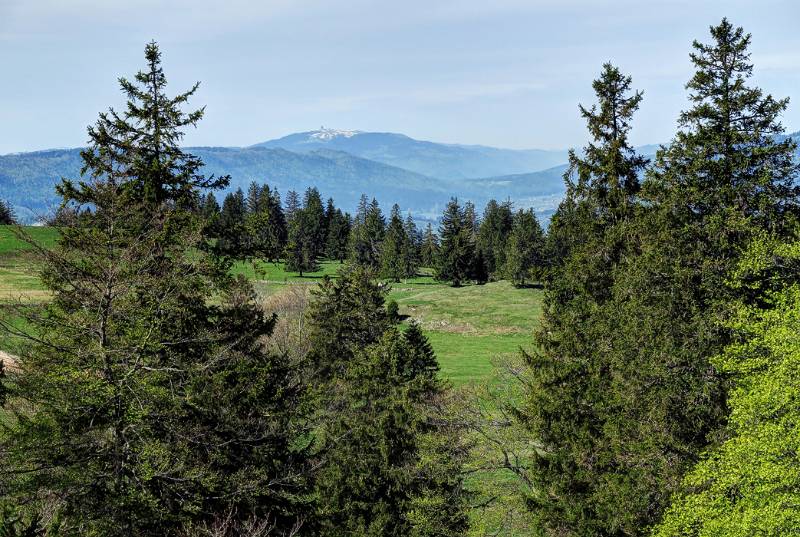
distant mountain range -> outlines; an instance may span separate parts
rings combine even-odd
[[[280,148],[295,152],[304,153],[322,149],[343,151],[359,157],[406,169],[427,176],[440,178],[447,181],[455,181],[459,179],[534,172],[565,163],[568,151],[524,150],[513,150],[474,145],[445,144],[416,140],[402,134],[349,131],[323,128],[319,130],[293,134],[258,144],[253,147]]]
[[[443,144],[416,140],[400,134],[321,129],[292,135],[247,147],[188,147],[187,151],[200,157],[205,163],[204,174],[231,175],[230,190],[247,187],[251,180],[277,187],[283,196],[291,189],[301,192],[310,186],[317,186],[324,197],[333,197],[339,207],[353,211],[362,192],[377,198],[386,211],[395,202],[419,220],[435,220],[440,215],[445,203],[453,196],[472,201],[480,208],[492,197],[499,200],[512,199],[517,207],[532,207],[545,219],[556,208],[564,192],[563,176],[567,151],[512,150],[478,146]],[[34,152],[0,155],[0,197],[12,203],[21,221],[30,222],[51,211],[58,201],[53,188],[62,177],[79,178],[81,164],[80,149],[57,149]],[[658,146],[644,146],[639,150],[645,154],[653,154]],[[800,141],[800,132],[790,135]]]

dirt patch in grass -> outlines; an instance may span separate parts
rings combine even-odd
[[[488,333],[500,335],[517,334],[523,334],[532,333],[532,330],[528,329],[523,329],[519,327],[515,326],[497,326],[490,329]]]
[[[469,323],[454,321],[446,319],[426,319],[422,316],[415,317],[412,315],[411,317],[418,322],[423,329],[456,334],[477,334],[477,329]]]
[[[18,371],[19,369],[17,361],[14,356],[4,351],[0,351],[0,360],[3,364],[6,371]]]

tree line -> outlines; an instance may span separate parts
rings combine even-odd
[[[433,268],[437,279],[459,286],[468,281],[479,283],[506,278],[521,286],[540,278],[547,266],[549,255],[544,231],[532,209],[514,211],[512,202],[491,200],[480,218],[471,202],[461,204],[455,197],[446,205],[437,233],[430,222],[422,232],[409,213],[404,219],[398,204],[393,205],[387,220],[376,199],[362,195],[354,216],[336,207],[332,197],[323,204],[319,190],[311,186],[301,196],[295,191],[288,191],[284,205],[279,192],[268,185],[251,182],[246,194],[242,189],[226,194],[221,208],[212,192],[200,195],[197,203],[199,211],[206,223],[206,233],[215,239],[217,252],[230,258],[283,262],[286,270],[301,274],[318,270],[320,260],[336,260],[368,268],[382,278],[396,282],[417,276],[421,267]]]

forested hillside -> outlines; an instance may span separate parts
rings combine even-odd
[[[566,164],[529,173],[458,179],[467,199],[451,194],[452,183],[344,152],[343,147],[391,162],[417,143],[394,136],[323,130],[277,141],[292,148],[183,148],[183,132],[200,125],[205,110],[189,107],[199,86],[171,95],[157,42],[146,44],[144,69],[118,82],[128,102],[123,110],[103,112],[89,129],[88,148],[3,156],[6,173],[60,204],[46,227],[20,228],[12,203],[0,202],[0,536],[326,537],[520,537],[780,537],[800,534],[800,337],[800,160],[797,141],[780,124],[790,102],[755,85],[750,34],[725,18],[692,44],[686,106],[668,143],[637,149],[631,142],[646,97],[634,78],[609,61],[598,68],[591,101],[577,106],[589,142],[567,153]],[[450,166],[455,155],[440,148],[414,166]],[[540,202],[558,205],[545,228],[532,205]],[[421,226],[410,204],[427,204],[429,221]],[[50,193],[44,186],[60,168],[69,172]],[[267,166],[271,177],[248,175]]]
[[[361,192],[370,191],[386,202],[395,200],[405,206],[433,212],[449,198],[449,186],[435,179],[340,152],[321,150],[305,154],[294,153],[280,149],[252,148],[187,148],[204,161],[204,173],[210,175],[230,175],[232,179],[229,188],[246,187],[252,181],[268,181],[284,191],[316,186],[334,192],[347,207],[355,207]],[[76,177],[82,165],[79,148],[0,156],[0,197],[15,205],[21,217],[44,213],[58,203],[54,188],[62,177]]]

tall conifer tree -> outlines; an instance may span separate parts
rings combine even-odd
[[[437,377],[438,367],[432,348],[418,326],[412,325],[403,335],[393,327],[384,307],[386,288],[372,279],[370,272],[361,266],[344,271],[337,280],[325,279],[317,290],[310,311],[312,349],[310,355],[320,396],[320,425],[317,442],[322,465],[316,483],[320,503],[321,535],[407,536],[453,536],[462,534],[466,527],[466,505],[468,497],[463,489],[462,462],[458,431],[436,423],[436,404],[444,389]]]
[[[386,229],[386,222],[378,203],[374,198],[368,204],[366,196],[362,196],[355,222],[351,230],[350,245],[350,258],[354,263],[376,271],[380,268],[381,251]]]
[[[348,245],[351,229],[351,220],[350,215],[342,212],[338,207],[331,218],[328,231],[328,235],[326,243],[326,256],[332,260],[344,261],[348,254]]]
[[[282,532],[299,525],[308,509],[303,498],[308,489],[303,443],[309,432],[302,426],[303,384],[297,384],[285,358],[267,354],[261,339],[270,333],[274,321],[256,309],[250,286],[227,276],[228,264],[205,254],[203,224],[193,205],[201,188],[222,186],[226,181],[200,176],[201,161],[180,149],[183,128],[197,124],[203,111],[184,113],[181,109],[195,89],[173,98],[167,97],[158,46],[151,42],[145,49],[147,68],[132,81],[119,80],[129,102],[125,112],[108,111],[89,130],[90,146],[81,153],[84,163],[81,182],[65,180],[57,189],[66,204],[90,208],[77,214],[74,224],[62,228],[60,241],[54,250],[39,249],[44,261],[42,280],[54,295],[44,312],[27,316],[35,328],[18,360],[22,373],[17,375],[4,409],[15,417],[0,430],[3,502],[29,511],[48,510],[59,534],[108,535],[179,535],[226,519],[233,535],[251,518],[271,523]],[[4,319],[2,328],[18,330]]]
[[[441,242],[439,248],[436,271],[436,276],[439,280],[452,282],[453,286],[458,287],[469,278],[472,272],[475,249],[473,239],[473,225],[456,199],[454,197],[446,206],[440,227],[439,234]]]
[[[521,210],[515,215],[511,234],[507,242],[505,273],[515,286],[523,286],[535,276],[533,272],[535,268],[539,268],[543,265],[544,233],[532,209],[525,211]]]
[[[600,77],[592,83],[599,103],[589,108],[579,107],[593,139],[580,156],[575,150],[570,152],[570,166],[565,175],[568,189],[567,206],[577,209],[559,214],[574,246],[555,269],[548,283],[541,327],[536,336],[539,349],[526,357],[530,365],[531,382],[528,388],[528,402],[522,413],[523,421],[542,448],[533,458],[531,476],[533,494],[529,502],[539,524],[550,535],[607,535],[603,510],[597,499],[607,486],[603,472],[612,470],[604,456],[602,403],[612,380],[598,350],[607,346],[616,333],[597,312],[610,297],[614,267],[624,253],[625,245],[619,230],[632,215],[634,199],[645,160],[634,152],[627,141],[631,121],[643,94],[631,91],[631,79],[609,64],[604,64]],[[516,237],[509,245],[507,261],[515,269],[528,263],[519,261],[522,246]]]
[[[246,242],[246,203],[244,194],[240,188],[236,191],[225,196],[218,221],[217,232],[218,239],[217,248],[223,254],[236,258],[241,258],[245,256]]]
[[[431,223],[428,223],[422,240],[421,251],[421,262],[424,267],[429,268],[435,267],[438,259],[438,253],[439,247],[438,238],[434,231]]]
[[[412,278],[416,276],[419,267],[421,252],[421,247],[422,237],[410,213],[405,222],[404,227],[406,238],[402,251],[403,267],[403,274],[405,278]]]
[[[490,200],[487,204],[479,227],[477,245],[485,261],[486,267],[490,275],[495,275],[503,270],[505,266],[506,245],[513,226],[513,215],[510,202],[499,203],[495,200]]]
[[[391,209],[390,219],[382,245],[381,254],[381,276],[399,282],[401,278],[405,276],[404,252],[407,250],[409,240],[406,234],[403,222],[400,215],[400,208],[396,203]]]

